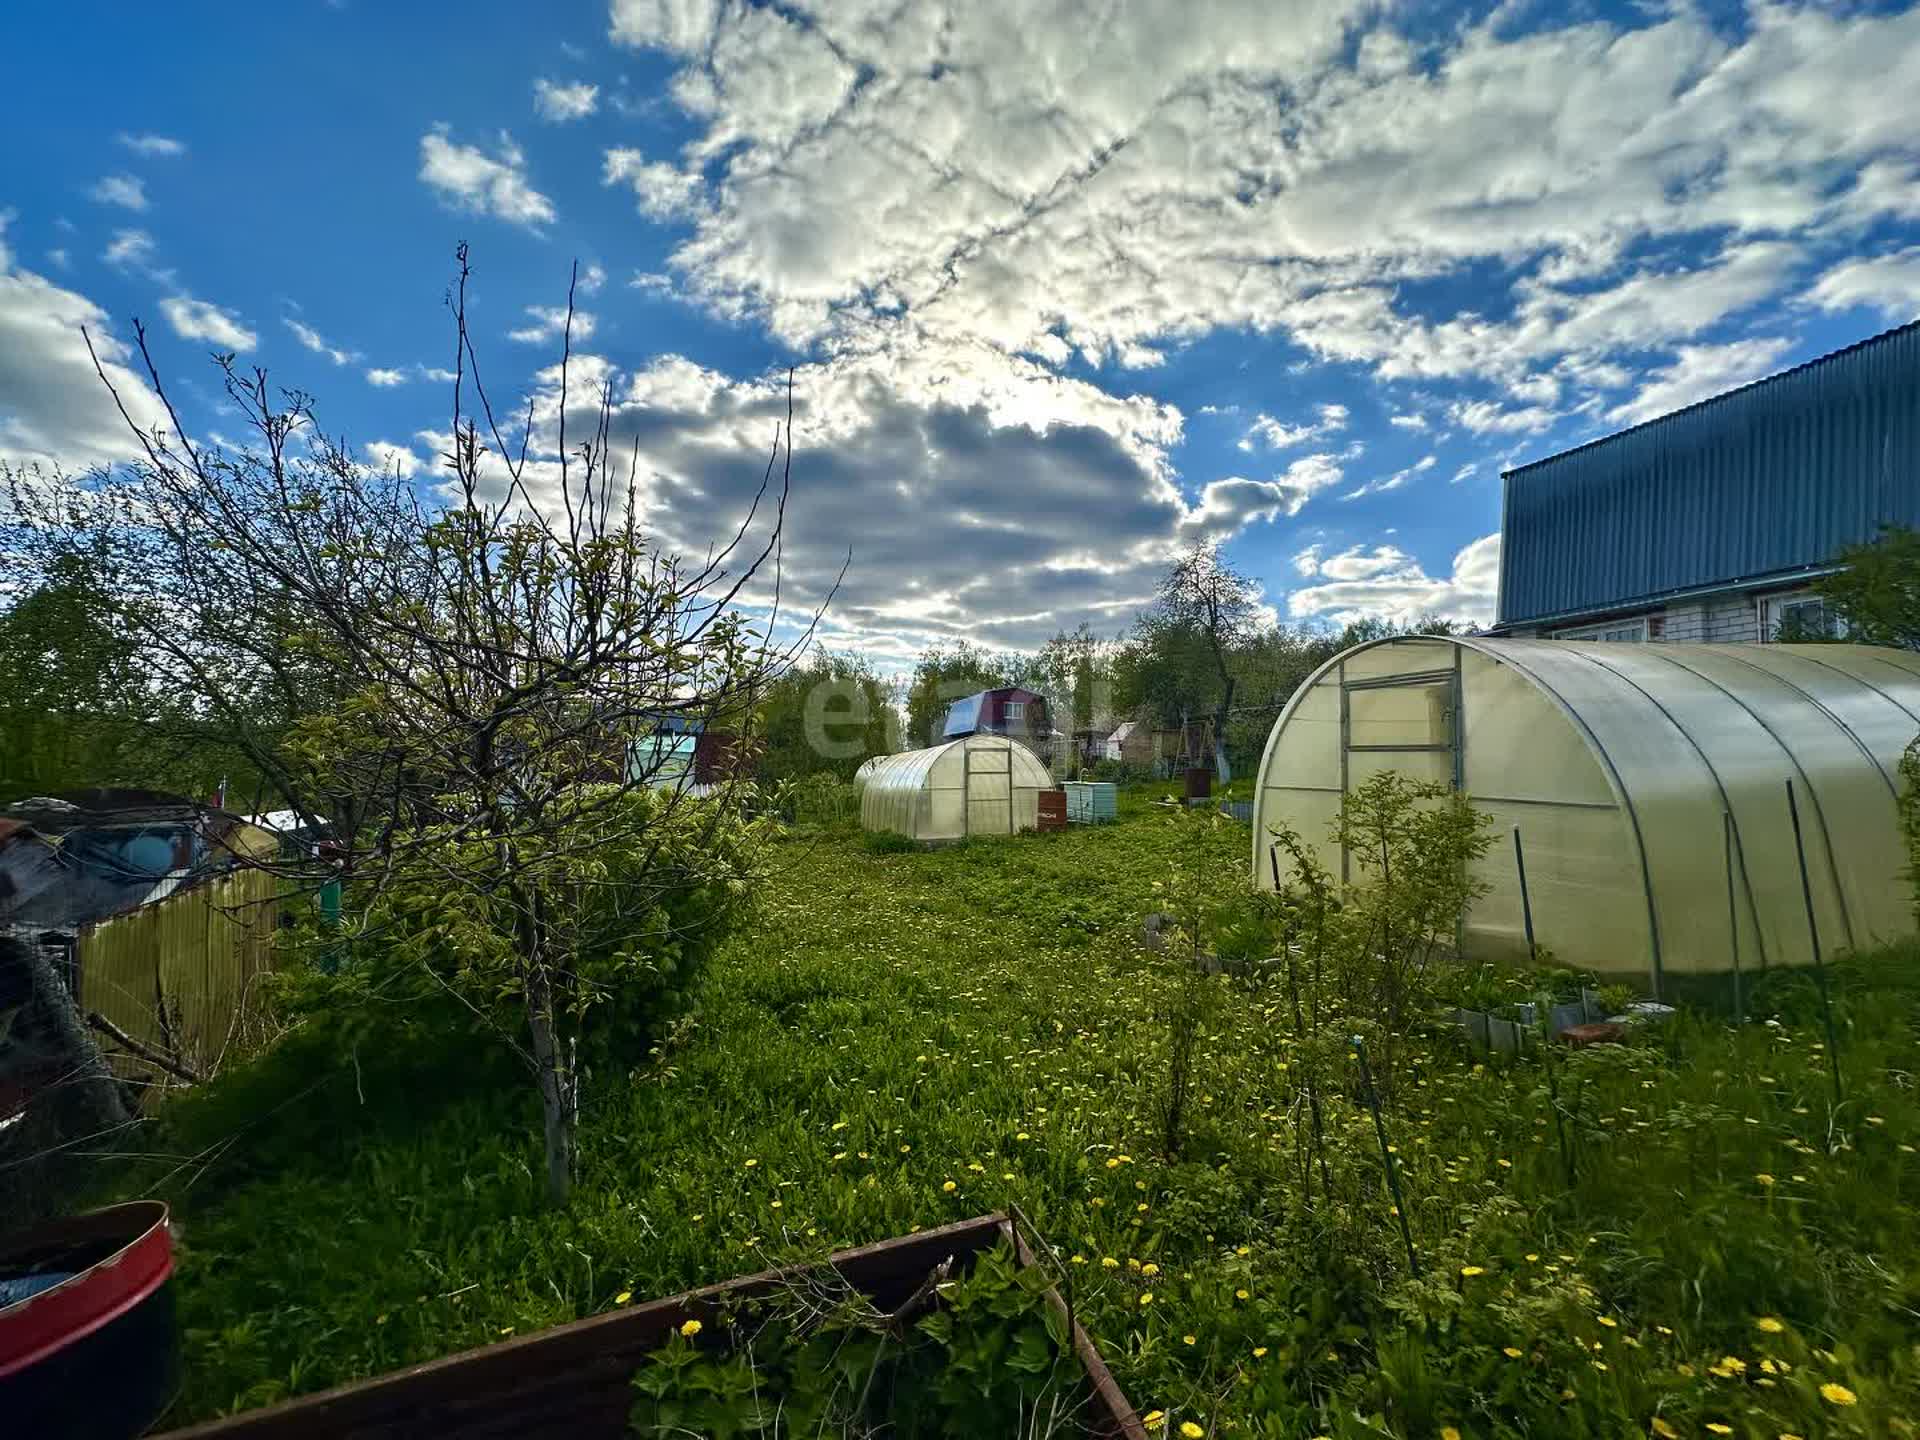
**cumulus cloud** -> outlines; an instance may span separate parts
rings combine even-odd
[[[407,367],[377,367],[368,369],[365,373],[366,382],[377,388],[392,388],[418,381],[429,381],[449,383],[455,379],[455,371],[415,364]]]
[[[442,125],[421,136],[419,178],[455,208],[534,228],[553,221],[557,214],[551,200],[532,187],[526,174],[524,154],[505,131],[501,133],[496,153],[490,154],[477,146],[455,143]]]
[[[1861,307],[1877,309],[1892,321],[1901,322],[1920,316],[1920,245],[1886,255],[1850,260],[1834,266],[1821,275],[1810,294],[1815,303],[1830,311]]]
[[[666,162],[648,160],[639,149],[617,147],[606,150],[603,159],[603,185],[625,185],[633,191],[642,214],[657,220],[668,220],[694,215],[698,209],[705,183],[699,173],[682,170]]]
[[[161,311],[178,336],[184,339],[209,341],[224,351],[238,353],[248,351],[256,345],[258,337],[233,314],[212,303],[183,294],[164,298],[160,303]]]
[[[357,353],[339,348],[331,344],[314,328],[293,317],[283,317],[285,324],[304,348],[323,356],[336,366],[344,366],[359,358]]]
[[[1287,610],[1294,619],[1323,619],[1338,625],[1369,616],[1409,623],[1430,614],[1478,625],[1491,624],[1498,581],[1500,537],[1495,533],[1473,541],[1455,554],[1450,575],[1431,578],[1416,559],[1395,545],[1357,546],[1317,563],[1314,577],[1324,582],[1294,590],[1287,597]]]
[[[1262,412],[1238,443],[1240,449],[1251,452],[1257,444],[1269,449],[1282,449],[1324,438],[1345,430],[1351,413],[1346,405],[1326,402],[1318,407],[1316,419],[1310,423],[1287,425]]]
[[[1746,339],[1721,345],[1681,346],[1673,363],[1653,371],[1636,396],[1608,412],[1609,419],[1628,425],[1638,424],[1682,408],[1767,375],[1790,346],[1790,342],[1780,337]]]
[[[117,206],[139,212],[148,209],[148,200],[145,193],[143,179],[125,174],[116,174],[102,177],[89,188],[88,195],[98,203]]]
[[[151,263],[155,248],[152,236],[143,229],[117,229],[102,256],[104,261],[118,268],[143,269]]]
[[[534,102],[537,113],[551,123],[565,123],[590,116],[598,106],[599,86],[585,82],[561,84],[542,77],[534,81]]]
[[[128,345],[115,335],[107,314],[91,299],[17,266],[5,241],[11,215],[0,210],[0,397],[0,457],[17,464],[76,469],[135,457],[138,445],[94,369],[81,329],[90,334],[103,369],[136,423],[146,428],[166,422],[163,409],[128,363],[134,358]]]
[[[418,474],[426,463],[410,447],[385,441],[375,441],[361,447],[368,465],[380,471],[390,471],[404,478],[411,478]]]
[[[519,343],[546,343],[560,340],[568,331],[569,317],[567,307],[530,305],[524,308],[530,323],[508,333],[508,338]],[[591,337],[596,327],[596,316],[576,308],[571,315],[571,337],[574,344],[582,344]]]
[[[122,131],[116,137],[117,143],[140,156],[170,158],[185,155],[187,147],[183,141],[154,133],[133,134]]]

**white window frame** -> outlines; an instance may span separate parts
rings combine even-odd
[[[1611,643],[1644,643],[1648,641],[1648,617],[1641,616],[1568,628],[1555,631],[1552,638],[1560,640],[1584,640]],[[1629,630],[1636,632],[1628,635]]]
[[[1003,703],[1003,721],[1025,721],[1025,702],[1009,700]]]
[[[1759,610],[1759,634],[1764,643],[1773,643],[1775,635],[1788,610],[1807,604],[1820,605],[1828,636],[1838,636],[1843,632],[1839,617],[1832,613],[1824,597],[1810,587],[1797,590],[1772,594],[1759,597],[1757,603]]]

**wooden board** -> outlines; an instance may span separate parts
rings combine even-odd
[[[156,1440],[303,1440],[322,1437],[391,1440],[419,1437],[531,1437],[535,1440],[614,1440],[625,1435],[633,1371],[688,1317],[712,1321],[723,1302],[771,1290],[812,1267],[794,1266],[744,1277],[503,1341],[372,1379],[165,1434]],[[903,1303],[936,1265],[951,1256],[959,1267],[1003,1240],[1011,1240],[1021,1264],[1034,1264],[1034,1255],[1005,1215],[993,1214],[835,1254],[825,1262],[884,1309]],[[1093,1397],[1086,1432],[1110,1440],[1149,1440],[1145,1430],[1083,1330],[1072,1324],[1073,1347],[1089,1377]],[[1065,1316],[1067,1303],[1052,1289],[1049,1301]]]

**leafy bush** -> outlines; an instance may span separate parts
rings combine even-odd
[[[755,889],[754,857],[772,822],[719,802],[678,801],[644,787],[609,797],[603,824],[570,836],[567,865],[545,884],[566,892],[575,925],[564,937],[570,1014],[579,1024],[583,1064],[621,1067],[637,1064],[665,1024],[685,1005],[704,965],[751,905]],[[325,1031],[336,1050],[381,1043],[416,1043],[423,1034],[472,1034],[477,1026],[520,1048],[518,992],[522,981],[513,935],[513,906],[503,897],[497,908],[465,892],[445,892],[416,877],[395,884],[373,875],[352,882],[346,914],[360,918],[341,935],[310,926],[302,932],[286,995],[292,1014]],[[477,852],[464,860],[476,869],[488,859]]]

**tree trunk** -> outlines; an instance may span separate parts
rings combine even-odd
[[[553,1021],[553,999],[550,977],[543,957],[536,957],[528,968],[527,997],[532,1045],[543,1108],[548,1200],[556,1208],[567,1205],[572,1184],[575,1143],[575,1117],[572,1068],[558,1040]]]
[[[1226,735],[1230,711],[1236,687],[1236,679],[1226,671],[1223,663],[1220,670],[1222,682],[1221,700],[1215,715],[1214,739],[1216,754],[1216,773],[1230,781],[1231,773],[1226,742]]]

